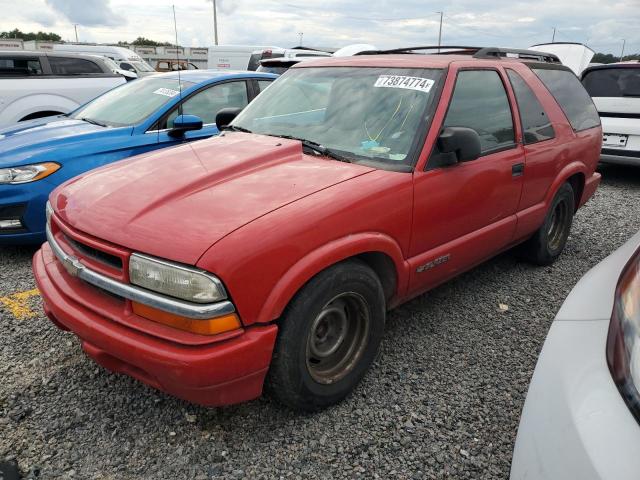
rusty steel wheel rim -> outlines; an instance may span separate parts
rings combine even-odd
[[[367,344],[370,325],[370,317],[366,302],[362,296],[354,292],[350,292],[341,294],[328,301],[313,321],[308,335],[306,349],[306,363],[309,374],[317,382],[323,384],[332,384],[343,378],[353,370],[362,356]]]
[[[570,214],[568,202],[564,201],[561,201],[554,207],[549,224],[548,231],[548,246],[551,251],[555,251],[560,248],[566,234],[566,231]]]

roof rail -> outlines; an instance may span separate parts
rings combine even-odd
[[[355,55],[369,55],[388,54],[415,53],[421,50],[439,50],[435,53],[446,54],[456,53],[461,54],[473,54],[482,49],[482,47],[464,46],[444,46],[427,46],[407,47],[385,50],[372,50],[359,52]],[[450,50],[442,53],[441,50]],[[456,51],[449,51],[454,50]]]
[[[524,59],[550,63],[561,63],[558,57],[554,54],[524,49],[499,48],[493,47],[485,47],[487,48],[482,48],[475,52],[473,56],[475,58],[500,58],[504,57]]]
[[[401,54],[404,53],[412,54],[427,50],[436,50],[436,52],[429,53],[442,55],[453,54],[462,54],[471,55],[475,58],[517,58],[549,63],[561,63],[558,57],[554,54],[524,49],[499,48],[495,47],[455,46],[442,45],[444,46],[428,46],[408,47],[386,50],[375,50],[359,52],[355,55]]]

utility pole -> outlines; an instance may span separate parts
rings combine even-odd
[[[212,0],[213,15],[214,31],[214,44],[218,46],[218,36],[217,19],[217,15],[216,0]]]
[[[556,29],[556,27],[553,27],[552,43],[556,42],[555,41]]]
[[[75,35],[75,39],[76,43],[79,43],[78,38],[77,25],[79,24],[72,24],[74,25]]]
[[[302,46],[303,32],[299,32],[298,34],[299,38],[299,46]]]
[[[441,45],[442,33],[443,15],[443,11],[439,11],[441,12],[435,12],[440,14],[439,34],[438,37],[438,47],[442,46]],[[440,53],[440,48],[438,48],[438,53]]]
[[[622,62],[623,60],[624,52],[626,41],[626,39],[623,39],[622,49],[620,57],[620,61]]]

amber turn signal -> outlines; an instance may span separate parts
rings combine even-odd
[[[192,319],[184,317],[138,303],[132,301],[132,309],[135,314],[153,321],[178,329],[202,335],[214,335],[241,328],[241,324],[238,316],[234,313],[211,319]]]

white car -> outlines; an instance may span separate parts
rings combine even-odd
[[[635,165],[640,165],[640,63],[634,61],[589,67],[585,70],[582,76],[583,85],[592,97],[601,118],[603,130],[603,145],[601,158],[602,162]]]
[[[516,441],[511,471],[511,480],[638,480],[640,473],[640,231],[624,245],[587,273],[575,287],[565,301],[552,325],[536,366],[524,406]]]
[[[57,53],[62,52],[97,55],[110,58],[118,65],[120,69],[127,70],[134,73],[139,77],[155,74],[157,72],[135,52],[127,48],[119,46],[101,45],[92,45],[68,43],[52,43],[52,50]]]
[[[69,54],[58,54],[33,51],[0,51],[0,128],[22,121],[68,113],[98,96],[126,81],[122,75],[116,74],[100,57]]]

